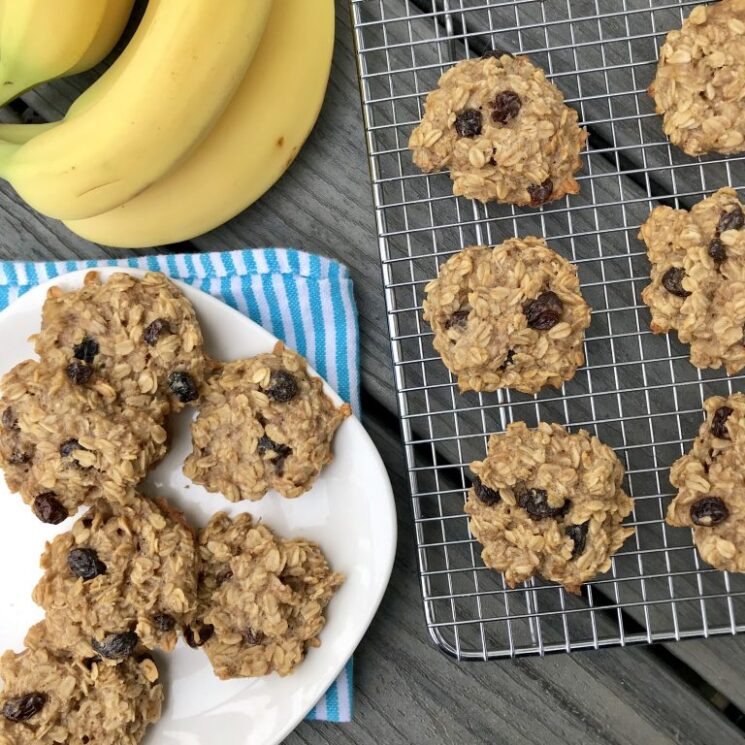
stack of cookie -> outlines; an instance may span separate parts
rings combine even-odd
[[[470,465],[476,475],[466,503],[472,533],[484,546],[482,557],[487,565],[502,572],[509,586],[538,574],[577,593],[581,584],[610,566],[610,557],[633,530],[620,526],[633,504],[620,488],[622,469],[614,453],[584,431],[571,435],[556,424],[529,430],[520,422],[491,438],[486,460]],[[422,314],[434,332],[433,345],[463,391],[493,391],[504,387],[535,395],[546,385],[560,387],[584,363],[583,342],[591,311],[582,298],[575,268],[536,237],[515,238],[496,246],[469,246],[447,260],[426,288]],[[414,162],[425,173],[449,168],[454,194],[482,201],[537,207],[580,190],[575,176],[587,136],[560,92],[530,60],[500,52],[486,52],[482,58],[462,61],[444,73],[426,101],[422,120],[408,139]],[[745,210],[733,188],[722,188],[687,211],[658,206],[640,229],[652,264],[651,282],[641,296],[650,309],[654,334],[676,330],[681,341],[689,343],[691,363],[700,368],[724,366],[729,375],[745,369]],[[741,100],[745,73],[745,0],[723,0],[695,7],[681,29],[672,31],[663,45],[656,77],[649,89],[670,140],[689,155],[745,153],[745,111]],[[715,397],[704,402],[708,416],[691,451],[672,466],[671,481],[679,491],[666,513],[669,525],[691,527],[700,555],[715,568],[745,572],[745,518],[741,518],[745,480],[738,465],[745,461],[745,397],[738,393],[726,399]]]
[[[59,524],[83,506],[90,508],[71,527],[48,544],[41,560],[43,575],[32,594],[46,618],[28,631],[24,653],[6,652],[0,661],[4,688],[0,698],[0,742],[18,745],[66,742],[135,743],[159,716],[164,692],[150,650],[172,651],[181,632],[190,646],[204,648],[219,678],[290,674],[311,647],[318,646],[327,606],[344,577],[331,571],[319,546],[304,539],[283,539],[245,513],[234,519],[220,512],[198,533],[166,500],[142,493],[137,486],[167,450],[168,415],[190,404],[200,408],[192,427],[194,449],[185,466],[187,476],[234,501],[261,498],[270,488],[292,498],[308,490],[331,456],[332,439],[350,407],[335,408],[300,356],[278,344],[273,352],[225,364],[207,358],[194,309],[177,287],[161,274],[114,274],[104,283],[92,272],[81,289],[66,293],[52,289],[44,305],[41,330],[34,340],[39,359],[22,362],[3,377],[0,422],[0,463],[11,491],[18,492],[42,522]]]

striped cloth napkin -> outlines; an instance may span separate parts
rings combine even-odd
[[[346,266],[326,258],[293,249],[257,249],[209,253],[135,257],[118,259],[52,262],[0,262],[0,310],[37,284],[70,271],[103,266],[121,266],[159,271],[209,293],[247,315],[308,359],[310,363],[352,407],[359,416],[359,346],[357,316],[352,281]],[[351,659],[325,695],[308,714],[307,719],[340,722],[350,722],[353,708],[352,689],[353,663]]]

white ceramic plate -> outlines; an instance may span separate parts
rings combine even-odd
[[[198,526],[204,525],[215,511],[225,510],[232,514],[249,511],[285,537],[304,536],[320,543],[334,569],[343,572],[348,578],[329,605],[328,622],[321,635],[322,647],[312,650],[294,674],[282,679],[275,674],[261,679],[220,681],[213,674],[204,652],[188,648],[182,641],[172,654],[158,657],[166,686],[166,703],[162,720],[148,732],[146,745],[266,745],[280,742],[300,721],[329,687],[357,646],[377,610],[390,577],[396,545],[396,516],[391,486],[378,452],[358,420],[351,417],[342,424],[335,440],[335,457],[309,493],[289,501],[272,492],[259,502],[234,504],[193,484],[181,473],[181,465],[190,448],[188,424],[194,410],[187,410],[171,421],[171,452],[149,476],[143,491],[168,497]],[[59,526],[42,525],[17,495],[10,494],[0,477],[3,534],[0,543],[0,649],[20,649],[27,628],[43,616],[29,596],[40,574],[37,563],[45,541],[70,527],[72,519]],[[276,338],[241,314],[205,293],[179,283],[197,311],[210,355],[228,361],[271,350]],[[41,307],[49,285],[56,284],[68,289],[80,286],[86,272],[75,272],[33,289],[0,314],[0,373],[34,354],[27,338],[39,328]],[[338,396],[327,387],[327,393],[339,403]],[[107,276],[116,270],[101,269],[101,275]]]

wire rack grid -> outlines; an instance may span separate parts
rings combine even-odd
[[[671,496],[668,467],[688,448],[701,422],[703,398],[742,387],[742,377],[728,377],[720,370],[697,371],[674,335],[652,336],[640,294],[650,275],[644,248],[637,238],[639,226],[658,203],[687,207],[723,185],[745,185],[743,157],[690,159],[667,142],[646,92],[666,33],[679,26],[696,1],[681,0],[350,0],[396,383],[414,513],[426,623],[434,643],[459,659],[484,659],[736,633],[745,630],[745,577],[712,570],[699,560],[688,530],[669,528],[663,518]],[[588,584],[579,598],[538,579],[512,590],[480,560],[480,548],[470,535],[463,505],[470,482],[468,464],[485,456],[488,436],[514,420],[559,422],[571,429],[586,428],[613,447],[626,464],[627,487],[636,504],[629,522],[637,531],[613,559],[611,571]],[[587,363],[563,389],[529,396],[509,391],[487,394],[461,394],[432,347],[430,330],[420,317],[424,287],[448,257],[469,244],[493,244],[513,235],[544,235],[551,246],[578,265],[583,294],[594,310],[585,345]],[[578,195],[535,210],[481,204],[453,197],[447,173],[424,175],[414,167],[406,147],[409,134],[421,117],[424,99],[442,73],[460,59],[480,55],[489,48],[529,55],[560,88],[590,133]]]

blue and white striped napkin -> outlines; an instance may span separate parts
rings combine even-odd
[[[346,266],[326,258],[293,249],[258,249],[224,252],[136,257],[117,259],[53,262],[0,262],[0,310],[35,285],[75,270],[105,266],[125,266],[162,272],[207,292],[247,315],[308,359],[310,363],[351,406],[359,415],[359,336],[352,281]],[[351,659],[338,678],[308,715],[307,719],[340,722],[350,722],[353,708],[352,689],[353,664]]]

